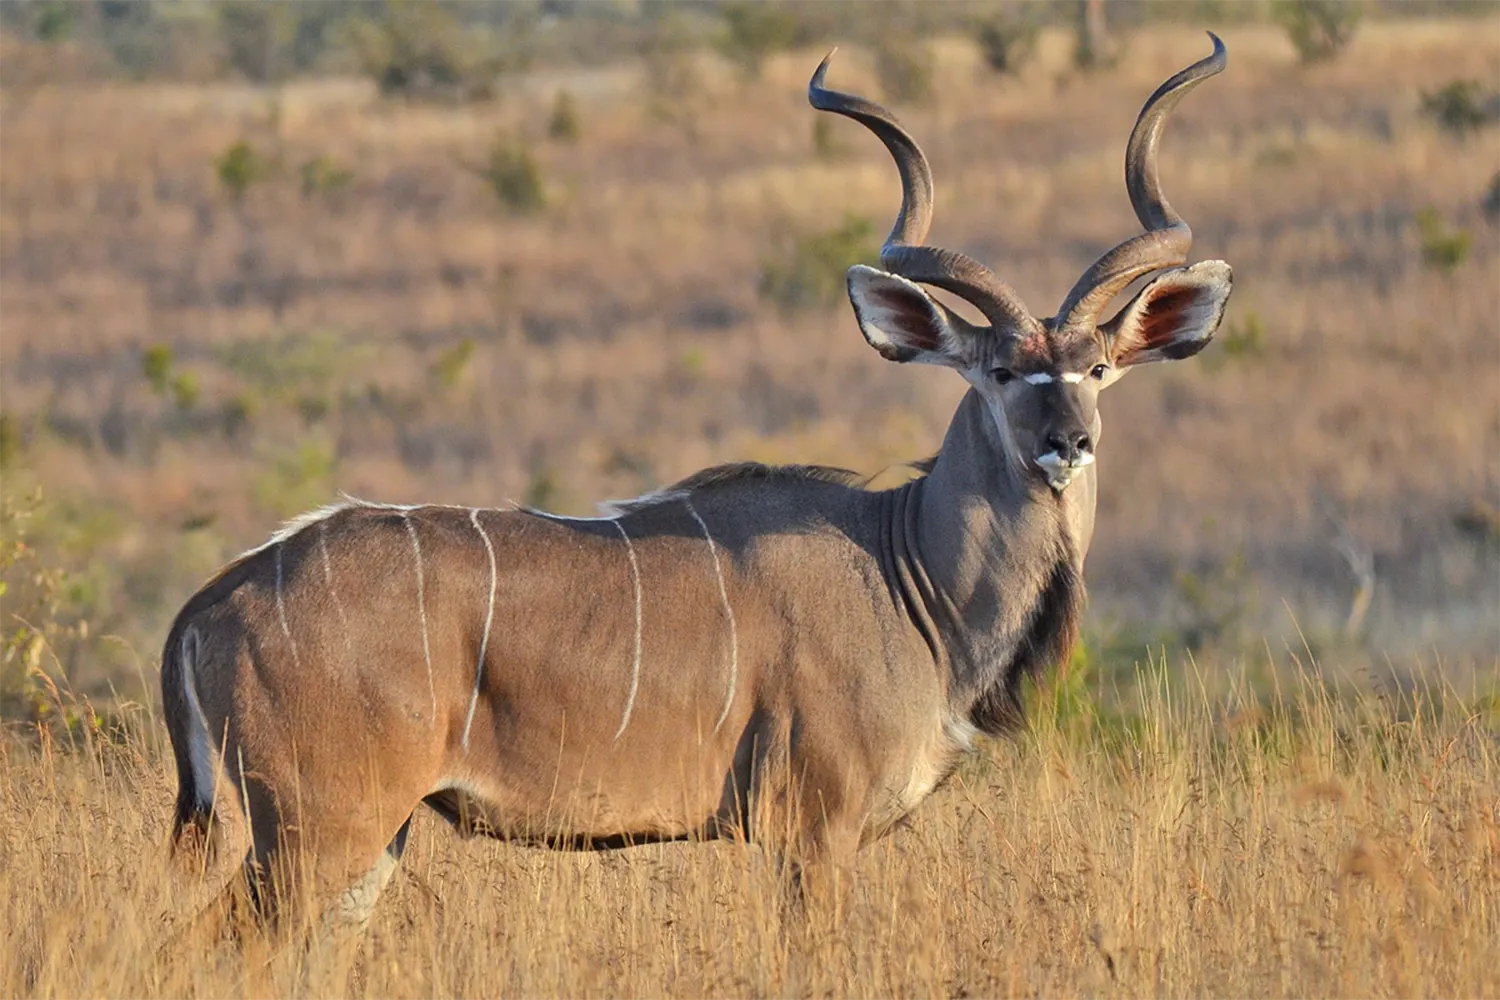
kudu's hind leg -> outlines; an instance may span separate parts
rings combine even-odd
[[[362,930],[368,923],[378,898],[397,868],[405,849],[412,819],[408,816],[395,835],[381,852],[373,867],[341,893],[335,902],[324,914],[324,928],[342,927]]]
[[[405,849],[412,819],[408,809],[395,830],[372,819],[342,822],[326,816],[316,820],[304,811],[301,825],[287,822],[269,798],[251,793],[251,826],[255,844],[246,866],[246,881],[255,914],[261,924],[288,930],[292,920],[316,921],[319,931],[363,930],[380,895],[394,873]]]

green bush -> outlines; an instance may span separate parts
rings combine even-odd
[[[174,403],[178,409],[185,410],[191,409],[196,403],[200,396],[200,389],[196,376],[189,372],[179,372],[173,376],[170,385],[170,393]]]
[[[544,466],[537,471],[523,494],[522,505],[529,508],[545,511],[556,511],[566,504],[566,492],[555,470]]]
[[[1243,319],[1229,324],[1223,335],[1218,338],[1220,356],[1227,360],[1260,357],[1265,354],[1265,328],[1263,322],[1256,312],[1251,311],[1246,313]]]
[[[1422,259],[1427,266],[1449,275],[1468,259],[1471,246],[1471,235],[1464,229],[1449,229],[1436,209],[1429,206],[1417,214],[1416,220],[1421,240]]]
[[[143,374],[156,394],[164,394],[169,390],[174,360],[171,346],[164,344],[157,344],[149,347],[143,352],[141,364]]]
[[[352,169],[341,166],[327,156],[319,155],[308,160],[300,167],[301,191],[304,200],[321,195],[335,195],[344,190],[352,183],[354,176]]]
[[[1276,0],[1273,6],[1273,16],[1281,24],[1303,63],[1308,64],[1330,60],[1343,52],[1351,43],[1362,16],[1361,7],[1353,0]]]
[[[198,401],[200,394],[197,378],[189,372],[177,371],[171,346],[163,344],[149,346],[143,353],[141,363],[142,373],[155,394],[171,398],[178,409],[189,410]]]
[[[429,375],[436,386],[440,389],[446,391],[454,389],[465,380],[469,373],[476,345],[472,338],[465,338],[457,344],[441,353],[437,359],[429,366]]]
[[[236,438],[248,429],[260,411],[260,398],[252,392],[246,391],[237,394],[224,401],[220,409],[220,421],[225,435],[231,439]]]
[[[581,136],[581,124],[577,103],[571,92],[565,89],[560,89],[555,96],[548,125],[548,134],[552,139],[562,142],[576,142]]]
[[[65,41],[72,36],[74,25],[75,3],[59,2],[54,1],[43,4],[38,12],[35,30],[35,34],[38,40],[51,44]]]
[[[791,48],[798,41],[799,23],[795,13],[785,4],[763,0],[735,0],[716,7],[722,20],[724,31],[718,46],[722,54],[737,65],[751,78],[758,78],[765,58],[773,53]]]
[[[1266,324],[1257,312],[1246,312],[1243,318],[1224,324],[1224,331],[1213,340],[1219,347],[1208,354],[1209,366],[1216,368],[1237,361],[1266,356]]]
[[[974,25],[973,36],[987,65],[997,73],[1015,75],[1033,55],[1039,33],[1039,25],[1033,18],[1002,14],[998,14]]]
[[[759,287],[760,296],[786,311],[810,307],[828,307],[836,304],[845,292],[845,273],[853,264],[878,262],[879,244],[874,225],[869,219],[850,214],[835,228],[797,238],[782,252],[764,262]]]
[[[384,96],[472,99],[492,96],[495,76],[501,68],[497,61],[485,58],[454,16],[451,5],[430,0],[392,0],[384,5],[378,18],[354,23],[350,32],[350,45],[364,73],[375,81]]]
[[[11,414],[0,412],[0,471],[4,471],[9,468],[24,449],[24,442],[19,421]]]
[[[1500,172],[1497,172],[1492,178],[1485,195],[1481,202],[1481,209],[1492,222],[1500,222]]]
[[[219,36],[224,45],[229,64],[249,81],[256,83],[267,83],[282,79],[287,73],[291,49],[297,30],[297,7],[287,2],[267,3],[262,0],[229,0],[214,7],[218,17]]]
[[[263,157],[245,140],[239,140],[227,148],[214,162],[215,171],[221,183],[237,201],[242,200],[249,188],[269,175],[271,167],[270,162]]]
[[[902,38],[882,42],[875,50],[876,73],[883,93],[889,100],[900,103],[919,104],[928,102],[934,94],[935,61],[929,46],[923,42]]]
[[[545,208],[547,203],[545,184],[541,169],[529,147],[522,141],[501,134],[496,137],[490,148],[486,162],[475,171],[506,210],[515,215],[535,214]]]
[[[1479,81],[1471,79],[1460,79],[1451,82],[1433,93],[1422,93],[1421,110],[1441,128],[1460,138],[1500,119],[1500,93],[1485,93]]]

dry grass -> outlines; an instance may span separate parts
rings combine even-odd
[[[1142,678],[1130,716],[1113,721],[1042,707],[1022,739],[989,747],[897,833],[863,851],[841,914],[815,910],[805,922],[783,917],[773,866],[752,847],[673,845],[598,855],[534,852],[485,841],[462,842],[428,815],[418,821],[406,859],[352,961],[329,947],[152,957],[179,902],[161,862],[172,786],[161,733],[142,717],[128,736],[87,741],[75,749],[13,737],[0,744],[0,806],[9,818],[0,841],[0,993],[9,996],[147,995],[900,996],[1496,996],[1500,985],[1493,944],[1500,936],[1500,726],[1494,704],[1465,701],[1450,689],[1421,689],[1404,699],[1341,700],[1303,675],[1288,675],[1285,700],[1259,704],[1235,686],[1158,674]]]

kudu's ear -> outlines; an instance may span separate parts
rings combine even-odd
[[[854,265],[847,273],[848,292],[862,333],[869,344],[888,360],[942,365],[961,369],[967,367],[973,333],[969,326],[930,296],[920,285],[905,278],[863,265]]]
[[[1147,284],[1116,316],[1101,327],[1113,364],[1121,368],[1145,363],[1186,358],[1196,354],[1207,345],[1219,326],[1232,288],[1232,271],[1224,261],[1210,260],[1164,273]]]

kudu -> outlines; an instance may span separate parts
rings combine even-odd
[[[1161,194],[1156,148],[1171,109],[1198,83],[1225,68],[1225,49],[1215,36],[1213,54],[1171,78],[1146,101],[1126,149],[1127,190],[1144,231],[1106,253],[1075,283],[1055,317],[1038,320],[990,269],[960,253],[923,244],[932,218],[933,180],[923,152],[887,109],[825,88],[826,58],[809,83],[811,105],[861,122],[882,140],[898,166],[904,199],[877,268],[851,267],[847,285],[862,335],[886,359],[953,367],[970,385],[926,474],[889,491],[868,490],[835,469],[743,465],[715,468],[589,519],[528,510],[386,505],[351,501],[303,516],[224,568],[181,609],[164,646],[161,683],[179,779],[174,841],[185,846],[212,832],[215,811],[249,825],[244,885],[264,914],[295,883],[338,915],[363,922],[400,856],[413,811],[424,802],[463,831],[554,847],[594,848],[671,839],[738,837],[766,842],[793,863],[837,862],[889,828],[939,786],[978,733],[997,733],[1017,719],[1022,679],[1069,657],[1080,619],[1083,559],[1093,530],[1098,392],[1134,365],[1195,355],[1216,331],[1231,287],[1230,267],[1216,260],[1187,266],[1191,230]],[[938,287],[974,305],[986,321],[976,326],[939,303],[922,286]],[[1099,313],[1129,283],[1162,271],[1107,323]]]

